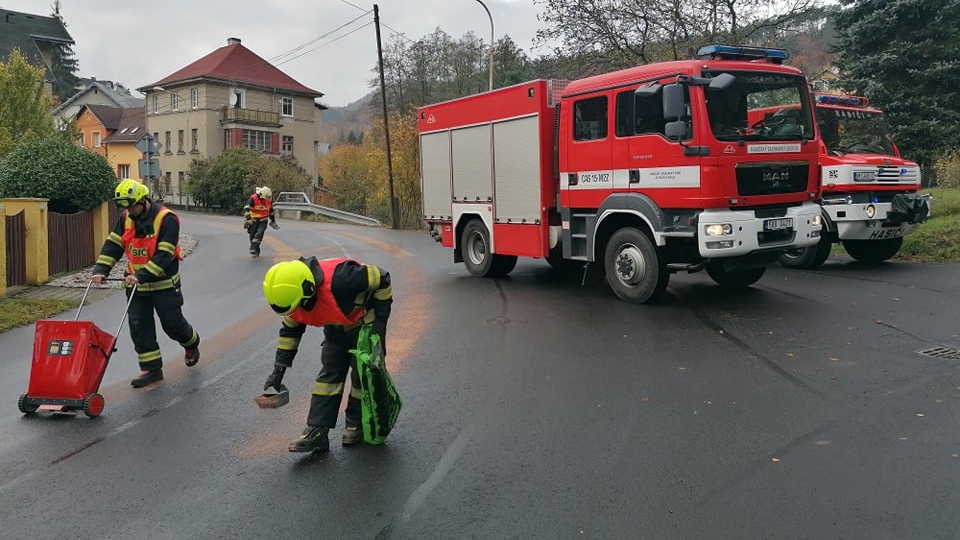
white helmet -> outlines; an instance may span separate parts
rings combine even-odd
[[[260,187],[258,193],[262,198],[267,199],[272,199],[272,190],[268,187]]]

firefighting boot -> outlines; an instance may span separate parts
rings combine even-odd
[[[347,424],[342,437],[342,446],[348,446],[357,444],[363,441],[363,433],[361,427],[357,425],[353,425]]]
[[[161,369],[147,371],[141,372],[140,376],[131,380],[131,386],[135,388],[141,388],[156,382],[163,380],[163,374]]]
[[[328,428],[313,426],[308,426],[298,438],[291,442],[288,448],[289,452],[321,452],[329,450]]]

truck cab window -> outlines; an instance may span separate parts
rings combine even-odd
[[[634,90],[618,93],[616,104],[616,135],[621,137],[628,136],[650,134],[656,134],[665,135],[665,125],[666,121],[663,115],[663,104],[662,93],[659,92],[652,96],[637,96]],[[689,93],[685,91],[687,115],[686,120],[689,120],[690,105],[689,100]]]
[[[601,96],[575,101],[573,108],[574,119],[573,126],[574,130],[573,137],[577,141],[597,140],[607,138],[607,116],[608,108],[606,96]]]

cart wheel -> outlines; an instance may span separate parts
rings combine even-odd
[[[94,418],[100,415],[103,411],[105,402],[103,397],[99,394],[92,394],[85,398],[82,405],[84,414],[90,418]]]
[[[29,414],[34,412],[38,409],[39,405],[30,403],[26,403],[27,398],[27,394],[23,394],[19,397],[18,404],[19,411],[25,414]]]

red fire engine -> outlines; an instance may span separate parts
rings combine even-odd
[[[832,244],[841,242],[850,257],[866,263],[877,263],[891,258],[900,250],[904,236],[915,230],[929,215],[929,196],[916,193],[921,187],[920,169],[917,163],[902,158],[889,130],[882,111],[870,107],[868,99],[858,96],[827,94],[816,94],[815,101],[817,122],[821,134],[820,157],[822,172],[822,202],[825,224],[820,243],[816,245],[783,252],[779,261],[786,267],[809,269],[819,267],[829,256]],[[751,123],[776,122],[784,113],[784,108],[773,107],[750,112]]]
[[[715,45],[702,48],[695,59],[645,65],[574,81],[538,80],[420,108],[419,113],[423,218],[438,241],[454,250],[454,262],[463,262],[471,274],[483,277],[503,276],[513,270],[519,256],[545,259],[553,266],[600,268],[613,292],[623,300],[640,303],[654,302],[665,289],[671,273],[706,270],[716,283],[733,288],[753,285],[782,251],[817,245],[822,225],[819,205],[818,138],[807,81],[801,71],[783,64],[784,50]],[[775,125],[749,130],[748,110],[776,105],[797,107],[793,115]]]

